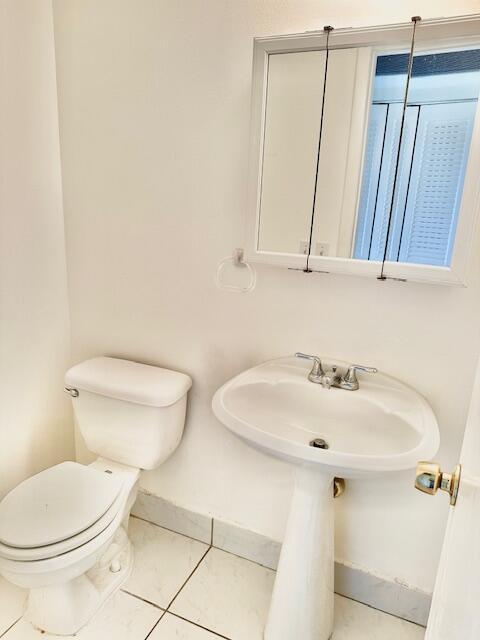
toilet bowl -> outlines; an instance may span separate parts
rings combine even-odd
[[[114,358],[97,358],[76,366],[67,373],[66,380],[72,398],[78,426],[89,449],[101,456],[89,466],[73,462],[64,462],[29,478],[12,490],[0,503],[0,574],[9,581],[30,591],[25,616],[36,628],[58,635],[72,635],[85,625],[99,607],[129,577],[133,564],[133,552],[128,537],[128,517],[136,497],[140,470],[154,468],[169,456],[180,442],[184,424],[187,392],[191,385],[191,379],[183,374]]]

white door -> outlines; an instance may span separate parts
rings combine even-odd
[[[480,363],[477,370],[461,455],[462,470],[457,501],[455,506],[451,507],[434,593],[431,611],[426,633],[425,640],[479,640],[480,636]]]

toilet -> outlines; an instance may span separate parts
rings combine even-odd
[[[128,536],[128,517],[136,498],[140,471],[154,469],[163,463],[178,446],[184,429],[187,395],[192,383],[190,377],[182,373],[112,357],[97,357],[76,365],[67,372],[65,390],[71,395],[77,425],[89,450],[99,457],[89,466],[67,461],[45,470],[21,483],[0,501],[0,574],[10,582],[29,590],[25,617],[37,628],[56,635],[72,635],[85,625],[102,604],[129,577],[133,564],[133,552]]]

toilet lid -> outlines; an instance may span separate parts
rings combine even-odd
[[[75,535],[65,540],[51,544],[38,547],[24,548],[8,546],[0,542],[0,559],[14,560],[20,562],[30,562],[52,558],[66,553],[86,545],[91,541],[104,533],[115,521],[121,508],[125,503],[125,494],[121,492],[110,509],[90,527]]]
[[[67,539],[90,527],[108,511],[121,491],[123,481],[115,474],[110,474],[91,467],[72,462],[65,462],[48,469],[24,481],[9,493],[0,503],[0,542],[11,547],[24,548],[33,548],[53,544]]]

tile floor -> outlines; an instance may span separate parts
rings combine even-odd
[[[92,621],[77,634],[78,640],[216,640],[261,640],[274,578],[274,571],[137,518],[131,518],[130,535],[135,547],[135,566],[132,576],[121,591],[108,601]],[[421,640],[424,636],[424,629],[347,599],[336,596],[334,640]],[[46,640],[56,638],[35,630],[21,617],[25,595],[23,591],[0,580],[0,637],[4,640]]]

